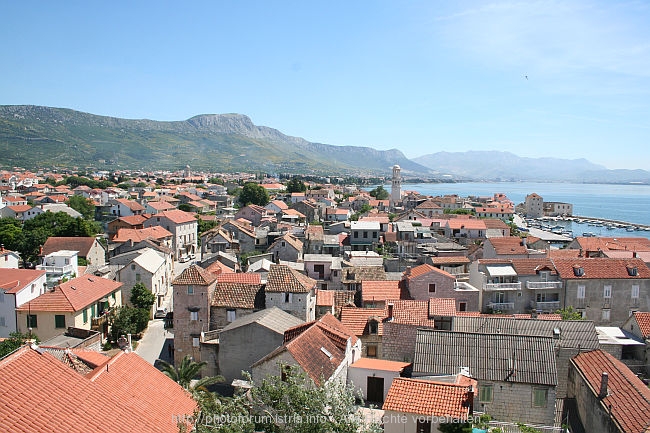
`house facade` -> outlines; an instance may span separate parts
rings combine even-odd
[[[297,317],[302,320],[311,321],[315,319],[316,297],[316,288],[317,281],[306,276],[298,272],[286,265],[272,265],[267,276],[267,282],[265,293],[266,309],[274,306]]]
[[[177,260],[182,257],[197,253],[197,236],[198,222],[194,215],[180,210],[174,210],[159,213],[153,216],[144,222],[144,227],[160,226],[173,234],[172,243],[172,248],[174,252],[174,258]]]
[[[44,293],[47,288],[46,277],[46,272],[41,270],[15,269],[5,268],[0,271],[0,338],[9,338],[10,334],[18,330],[16,309],[22,305],[33,300]]]

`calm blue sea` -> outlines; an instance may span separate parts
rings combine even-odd
[[[527,194],[537,193],[546,201],[555,201],[573,203],[574,215],[623,221],[640,224],[650,225],[650,185],[615,185],[593,184],[545,183],[515,183],[503,182],[501,183],[454,183],[432,184],[403,184],[402,190],[414,190],[426,195],[434,195],[457,194],[461,196],[491,196],[495,193],[504,193],[516,204],[523,203]],[[569,229],[573,230],[574,235],[580,235],[584,232],[592,232],[597,235],[608,236],[639,236],[650,237],[650,232],[646,231],[627,232],[623,230],[608,230],[603,227],[595,227],[573,223]],[[390,184],[383,187],[390,192]]]

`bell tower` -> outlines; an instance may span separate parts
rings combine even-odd
[[[399,165],[394,165],[392,169],[392,179],[390,201],[390,205],[393,209],[401,200],[401,185],[402,181],[401,174],[401,169]]]

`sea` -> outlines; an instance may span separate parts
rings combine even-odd
[[[464,197],[469,196],[491,196],[495,193],[503,193],[516,204],[523,203],[527,194],[536,193],[546,201],[564,202],[573,204],[573,212],[575,216],[616,220],[637,224],[650,225],[650,185],[627,184],[623,185],[613,184],[532,183],[528,182],[500,182],[496,183],[468,182],[466,183],[434,183],[402,184],[402,191],[416,191],[422,194],[432,196],[454,194]],[[597,236],[618,237],[650,237],[650,231],[627,231],[623,229],[609,229],[576,222],[563,222],[565,228],[572,231],[575,236],[580,236],[587,231]],[[383,185],[386,190],[390,192],[390,185]]]

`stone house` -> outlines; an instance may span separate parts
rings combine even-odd
[[[419,204],[415,207],[415,211],[420,213],[429,218],[434,218],[438,215],[442,215],[444,213],[444,209],[438,204],[434,200],[429,199]]]
[[[316,288],[317,281],[302,274],[286,265],[274,265],[270,268],[267,278],[267,284],[265,290],[265,303],[267,308],[274,306],[299,318],[306,321],[311,321],[315,319],[316,296]]]
[[[119,229],[140,229],[144,228],[143,222],[148,218],[142,215],[132,215],[134,216],[121,217],[114,219],[107,224],[107,234],[110,240],[116,235]]]
[[[264,294],[259,274],[253,273],[228,273],[219,275],[210,304],[210,319],[209,330],[215,330],[224,328],[238,318],[243,317],[258,310],[264,309]]]
[[[334,257],[326,254],[305,254],[303,260],[307,276],[318,281],[318,288],[324,290],[338,290],[342,288],[341,280],[342,276],[342,259],[338,257]]]
[[[174,359],[175,365],[179,365],[182,359],[188,355],[198,362],[202,360],[201,342],[202,332],[209,330],[210,322],[210,301],[213,297],[216,284],[217,276],[193,264],[187,268],[173,281],[174,341]]]
[[[484,221],[479,219],[458,217],[449,219],[441,228],[444,232],[444,236],[448,238],[453,239],[463,244],[477,240],[483,240],[486,236],[487,228]]]
[[[623,363],[604,351],[597,350],[579,354],[571,359],[569,371],[569,378],[568,395],[575,404],[575,410],[578,416],[570,418],[572,431],[585,431],[591,433],[609,433],[646,432],[650,423],[650,389]]]
[[[231,243],[237,243],[238,247],[237,249],[240,254],[246,253],[254,251],[261,246],[266,244],[266,238],[258,238],[255,229],[250,224],[246,224],[236,221],[228,220],[221,225],[221,228],[230,234]]]
[[[531,218],[539,218],[545,215],[543,211],[544,207],[543,198],[536,193],[532,193],[525,197],[524,210],[526,217]]]
[[[433,266],[427,264],[423,264],[406,271],[403,276],[404,287],[407,289],[411,297],[416,300],[427,300],[430,298],[452,298],[456,300],[456,311],[479,311],[480,291],[469,284],[465,283],[457,283],[455,276]]]
[[[173,275],[173,262],[152,248],[139,249],[139,254],[119,270],[116,272],[116,281],[123,283],[122,292],[125,304],[132,306],[130,299],[132,290],[136,284],[141,283],[156,296],[156,301],[152,307],[152,315],[156,309],[162,307],[165,298],[169,297]]]
[[[553,425],[555,418],[555,407],[557,380],[557,370],[554,355],[554,341],[552,337],[545,337],[522,335],[468,333],[424,329],[418,329],[416,339],[416,349],[412,377],[449,375],[457,373],[459,366],[468,367],[474,379],[478,381],[479,397],[475,405],[476,410],[487,413],[498,421],[531,423],[545,425]]]
[[[227,383],[231,383],[234,379],[240,379],[242,370],[250,372],[253,364],[264,357],[283,344],[285,331],[303,323],[300,319],[275,307],[271,307],[246,315],[240,316],[221,330],[219,334],[218,373],[224,376]]]
[[[318,208],[316,204],[309,201],[299,201],[291,204],[290,208],[295,210],[304,215],[306,221],[310,222],[313,221],[317,221],[321,220],[321,215]]]
[[[384,324],[388,314],[386,308],[360,308],[349,306],[345,306],[341,308],[340,317],[341,322],[356,336],[361,340],[361,351],[362,355],[368,358],[383,358],[382,351],[382,340]]]
[[[49,289],[39,296],[27,302],[16,308],[18,331],[26,334],[30,332],[45,340],[64,333],[68,327],[100,331],[105,337],[108,332],[107,312],[122,305],[122,298],[121,289],[122,283],[94,276],[81,276],[60,284]]]
[[[272,254],[273,260],[275,262],[284,261],[297,262],[302,260],[303,256],[303,242],[290,233],[287,233],[278,238],[268,247],[267,252]]]
[[[248,220],[254,226],[259,226],[263,218],[269,216],[266,208],[252,204],[248,205],[243,207],[235,214],[235,219],[238,219],[242,218]]]
[[[198,222],[194,215],[180,210],[161,212],[152,216],[147,220],[143,224],[145,228],[149,227],[158,226],[163,227],[173,235],[172,240],[172,249],[174,252],[174,258],[177,260],[184,256],[197,253],[197,236]]]
[[[286,367],[296,368],[298,372],[305,373],[307,381],[319,385],[329,381],[346,382],[348,367],[361,357],[360,348],[360,341],[332,315],[328,314],[317,321],[296,326],[285,331],[283,345],[279,347],[252,365],[252,374],[254,382],[259,382],[267,376],[282,376],[290,373]]]
[[[637,258],[623,259],[601,258],[575,258],[573,259],[553,259],[554,265],[564,286],[563,297],[566,307],[571,306],[575,308],[587,319],[600,326],[621,326],[630,316],[634,311],[650,311],[650,270],[642,260]]]

